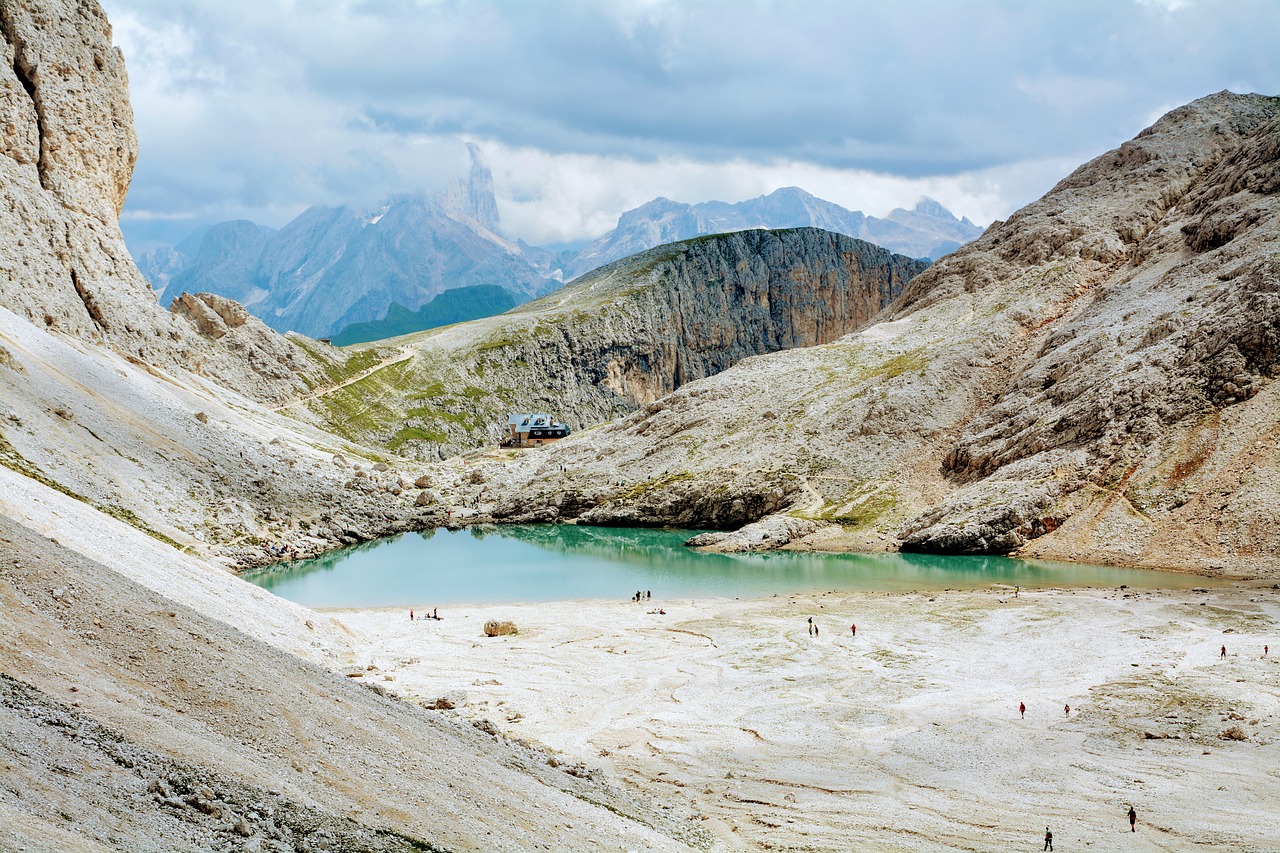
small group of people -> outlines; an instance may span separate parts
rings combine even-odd
[[[1220,651],[1220,658],[1227,658],[1227,647],[1224,645],[1222,645]],[[1263,657],[1267,657],[1269,654],[1269,645],[1264,644]]]
[[[430,614],[424,613],[420,616],[415,616],[415,611],[412,609],[409,610],[409,617],[410,621],[415,621],[415,619],[428,620],[426,619],[440,620],[441,618],[438,614],[438,608],[433,608]]]
[[[809,635],[815,637],[819,635],[819,627],[814,621],[811,615],[808,619],[808,627]]]
[[[1043,851],[1053,851],[1053,834],[1048,826],[1046,826]],[[1131,805],[1127,813],[1128,820],[1131,828],[1131,832],[1136,832],[1136,824],[1137,816],[1135,808]]]
[[[645,590],[647,591],[637,591],[634,595],[632,599],[635,602],[651,599],[651,591]]]
[[[297,547],[293,544],[273,545],[263,544],[262,547],[267,553],[278,558],[286,558],[292,560],[298,559],[299,555]]]
[[[1024,702],[1020,702],[1018,708],[1021,718],[1025,719],[1026,706]],[[1069,704],[1064,704],[1064,715],[1069,717],[1071,710]]]

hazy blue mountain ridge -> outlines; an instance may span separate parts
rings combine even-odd
[[[565,269],[565,277],[571,279],[607,263],[659,245],[713,233],[756,228],[816,227],[872,242],[898,254],[934,260],[982,234],[982,229],[965,218],[958,219],[938,202],[924,197],[911,212],[898,207],[884,220],[818,198],[798,187],[784,187],[766,195],[733,204],[717,201],[686,205],[662,197],[623,213],[616,228],[583,248]]]

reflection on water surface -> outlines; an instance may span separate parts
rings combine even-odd
[[[789,552],[741,555],[704,554],[684,548],[682,543],[696,532],[564,525],[506,525],[405,534],[359,545],[314,559],[276,566],[245,577],[284,598],[314,607],[436,606],[461,603],[529,602],[580,599],[628,599],[638,590],[651,590],[656,598],[703,597],[758,597],[772,594],[821,590],[891,591],[977,587],[993,585],[1103,587],[1186,588],[1207,583],[1200,577],[1121,568],[1018,560],[1003,557],[908,554],[841,554]]]

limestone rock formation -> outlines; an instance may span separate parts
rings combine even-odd
[[[510,411],[547,412],[576,429],[634,411],[693,381],[719,372],[743,359],[777,350],[826,343],[861,326],[899,293],[908,280],[928,265],[856,240],[813,228],[784,231],[747,231],[664,246],[608,266],[549,296],[501,315],[409,338],[403,348],[414,357],[355,385],[317,398],[309,405],[327,427],[353,438],[428,458],[441,448],[460,449],[500,440]],[[753,420],[753,398],[741,399],[740,417]],[[349,413],[358,408],[363,428],[356,432]]]
[[[519,633],[517,627],[513,622],[506,620],[490,620],[485,622],[483,629],[485,635],[491,637],[500,636],[515,635]]]
[[[306,376],[315,383],[322,375],[319,365],[259,325],[247,326],[236,335],[219,340],[203,337],[189,324],[158,309],[152,291],[128,257],[117,223],[137,155],[123,58],[110,42],[110,26],[97,4],[68,2],[49,6],[6,1],[0,8],[0,29],[4,37],[0,67],[0,112],[5,116],[0,139],[0,259],[0,304],[40,327],[89,342],[106,343],[121,354],[165,370],[191,370],[232,386],[246,396],[277,402],[306,388]]]
[[[775,510],[839,525],[843,546],[1021,553],[1095,561],[1275,572],[1263,555],[1280,551],[1280,535],[1270,520],[1280,511],[1280,457],[1276,456],[1280,325],[1280,157],[1280,98],[1220,93],[1173,111],[1129,142],[1081,167],[1042,198],[913,279],[896,304],[865,329],[829,344],[749,359],[714,377],[686,385],[627,418],[490,473],[490,487],[521,496],[496,510],[501,517],[581,518],[597,522],[739,525]],[[744,400],[771,416],[742,417]]]

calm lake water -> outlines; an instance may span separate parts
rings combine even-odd
[[[704,554],[682,547],[694,532],[562,525],[507,525],[455,531],[442,529],[387,538],[331,553],[320,558],[275,566],[244,577],[284,598],[312,607],[429,607],[463,603],[541,602],[580,599],[628,599],[638,590],[651,590],[655,600],[708,597],[759,597],[771,594],[820,590],[877,591],[982,587],[996,585],[1090,587],[1187,588],[1207,583],[1202,577],[1129,569],[980,556],[944,556],[909,554],[838,554],[783,552],[745,555]]]

